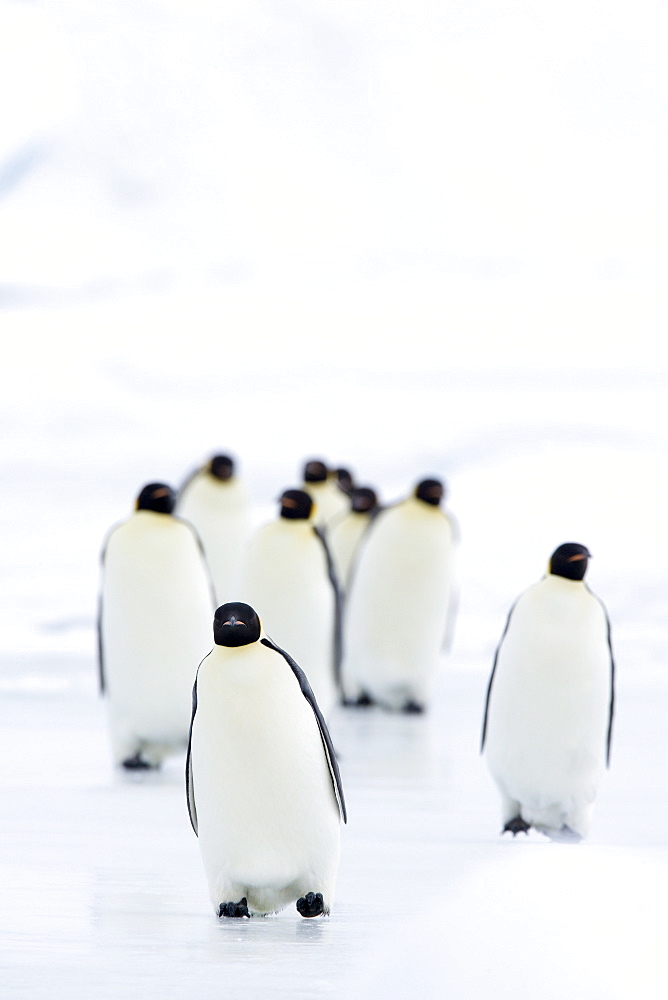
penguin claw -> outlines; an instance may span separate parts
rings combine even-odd
[[[423,714],[425,711],[425,706],[411,699],[404,704],[401,711],[405,714]]]
[[[302,917],[309,918],[319,916],[325,912],[323,896],[322,893],[317,893],[309,892],[304,896],[299,898],[296,903],[296,908]]]
[[[365,692],[364,692],[356,698],[344,698],[342,702],[344,707],[363,708],[372,707],[375,703],[371,697]]]
[[[527,834],[531,828],[530,824],[526,823],[519,815],[509,820],[503,827],[502,834],[506,832],[511,832],[514,838],[521,832]]]
[[[142,756],[140,751],[137,751],[134,756],[128,758],[122,761],[122,767],[127,770],[147,770],[156,769],[158,765],[153,765]]]
[[[247,905],[247,898],[243,897],[238,903],[232,902],[220,903],[218,911],[218,918],[238,918],[251,917]]]

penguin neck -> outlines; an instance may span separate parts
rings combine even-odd
[[[545,581],[549,581],[549,585],[558,588],[572,589],[583,588],[586,586],[584,580],[574,580],[555,574],[551,573],[548,571],[543,579]]]

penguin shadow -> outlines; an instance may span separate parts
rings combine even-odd
[[[284,954],[285,946],[293,944],[312,946],[328,943],[331,933],[330,917],[307,920],[300,916],[293,903],[279,912],[238,920],[231,920],[220,918],[208,929],[211,941],[220,941],[221,934],[226,941],[234,941],[237,948],[241,945],[253,949],[257,942],[261,942],[264,956],[267,950],[276,949],[277,954]],[[249,950],[245,957],[253,957],[254,952]]]

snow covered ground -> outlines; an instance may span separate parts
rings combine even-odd
[[[0,7],[0,132],[0,329],[2,333],[0,581],[0,782],[2,786],[0,982],[2,996],[186,997],[201,989],[244,989],[279,996],[432,996],[629,998],[666,996],[663,903],[668,885],[666,537],[667,459],[665,327],[667,120],[666,10],[653,2],[559,5],[405,2],[176,2],[5,2]],[[213,919],[185,807],[179,758],[157,777],[128,780],[110,768],[102,708],[95,693],[94,626],[100,545],[109,525],[126,516],[141,484],[157,478],[176,483],[215,449],[238,454],[261,521],[310,455],[349,465],[387,501],[401,496],[424,474],[444,475],[462,532],[459,624],[432,713],[420,720],[340,712],[331,723],[350,805],[336,906],[329,921],[302,922],[293,912],[228,927]],[[576,847],[498,838],[497,796],[477,753],[485,684],[508,606],[543,571],[552,548],[566,539],[586,543],[594,555],[588,581],[609,608],[618,663],[618,709],[611,768],[602,787],[589,841]]]

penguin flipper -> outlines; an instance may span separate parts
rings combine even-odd
[[[517,602],[515,602],[510,608],[502,635],[496,650],[487,690],[484,714],[480,752],[483,752],[485,743],[491,692],[499,655],[503,642],[508,630],[513,612]]]
[[[328,577],[334,592],[335,610],[334,635],[334,670],[336,686],[341,694],[342,691],[341,671],[343,640],[342,636],[343,628],[343,617],[342,594],[330,548],[324,531],[314,524],[313,531],[323,547],[326,561]]]
[[[318,705],[313,691],[303,670],[289,654],[265,636],[260,640],[262,644],[280,654],[286,661],[292,670],[299,684],[302,693],[311,706],[317,721],[329,769],[335,796],[343,822],[347,824],[347,814],[340,773],[333,744],[324,718]]]
[[[190,821],[196,835],[198,835],[198,827],[197,814],[194,795],[192,771],[192,760],[191,749],[193,725],[197,708],[197,676],[196,674],[192,695],[192,710],[186,759],[185,777],[186,785],[186,797]]]
[[[106,684],[104,668],[104,650],[102,632],[102,594],[100,593],[98,600],[98,609],[96,626],[97,632],[98,664],[98,670],[99,688],[100,694],[104,694],[106,690]]]
[[[606,608],[602,601],[595,595],[593,595],[600,605],[605,616],[607,631],[607,641],[610,659],[610,696],[608,714],[608,722],[606,738],[606,766],[610,767],[610,761],[611,747],[615,702],[615,662],[612,648],[611,631],[611,622]],[[587,586],[586,588],[591,593],[592,593]]]

